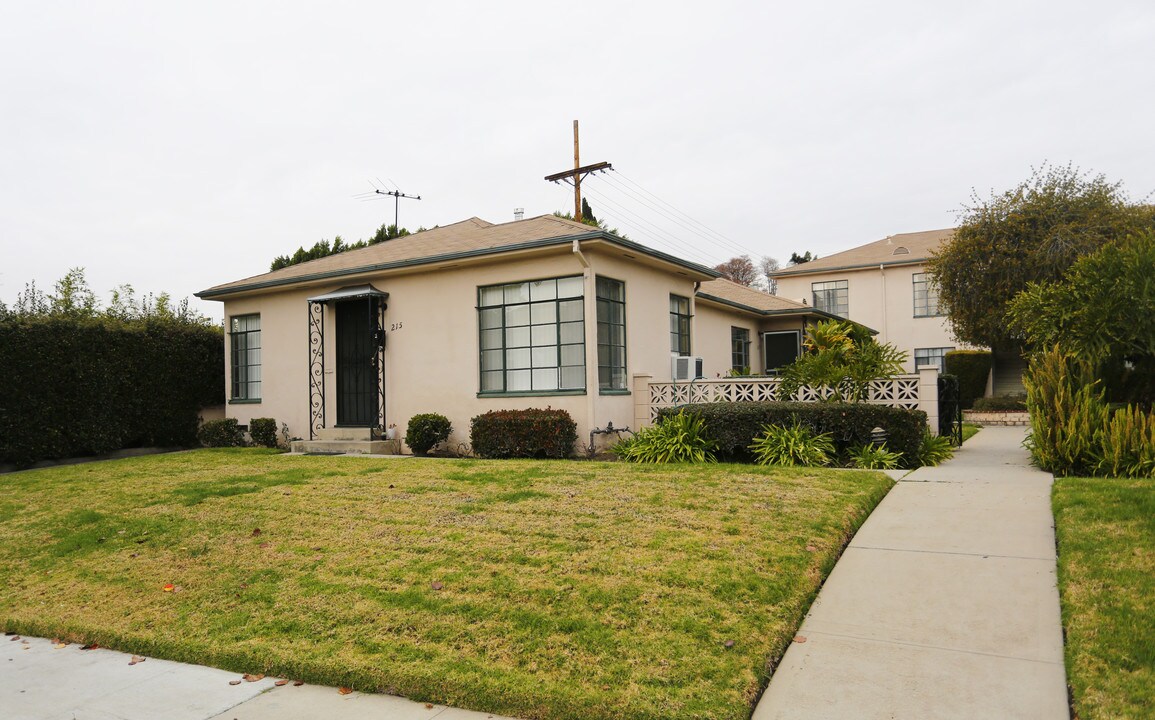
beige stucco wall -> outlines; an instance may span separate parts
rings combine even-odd
[[[778,278],[778,296],[812,303],[812,283],[839,280],[848,281],[848,305],[849,319],[877,330],[879,342],[890,343],[907,352],[910,357],[905,365],[906,372],[914,372],[914,349],[948,347],[961,350],[969,347],[952,339],[946,316],[914,317],[914,292],[912,275],[925,271],[925,266],[919,265],[836,271],[789,277]]]
[[[386,338],[385,361],[386,424],[396,424],[402,435],[412,415],[428,411],[444,414],[454,424],[450,444],[468,443],[470,418],[486,411],[548,406],[567,410],[577,422],[580,443],[587,443],[590,429],[612,423],[617,427],[631,426],[635,413],[631,394],[600,394],[597,381],[596,313],[594,277],[601,274],[626,283],[627,374],[650,373],[658,380],[670,379],[669,294],[694,297],[694,279],[671,268],[652,266],[613,249],[587,249],[579,256],[569,247],[556,247],[490,262],[343,279],[285,292],[268,293],[225,301],[226,324],[233,315],[261,314],[262,396],[260,403],[229,403],[226,413],[246,425],[253,417],[271,417],[288,424],[292,437],[309,438],[307,298],[350,285],[369,283],[390,294],[385,315]],[[585,277],[586,394],[554,395],[479,397],[477,287],[573,275]],[[703,306],[695,309],[692,341],[694,352],[706,358],[706,374],[725,373],[730,367],[729,327],[736,323],[750,328],[753,338],[757,338],[757,320]],[[336,406],[334,309],[326,307],[326,425],[335,425]],[[231,372],[226,352],[226,376]]]

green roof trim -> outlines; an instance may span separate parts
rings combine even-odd
[[[575,241],[602,240],[713,278],[722,276],[716,271],[602,231],[593,232],[542,239],[490,248],[428,256],[384,263],[365,265],[356,267],[260,281],[218,289],[205,290],[194,294],[198,298],[209,299],[258,290],[262,290],[354,275],[412,267],[456,260],[468,259],[524,250],[529,250],[570,244]]]
[[[862,324],[812,307],[805,307],[771,310],[760,309],[698,291],[696,297],[750,312],[765,317],[800,315],[810,315],[833,320],[851,322],[864,328],[872,334],[877,335],[878,331]]]

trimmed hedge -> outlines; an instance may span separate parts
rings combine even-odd
[[[988,379],[992,365],[992,356],[989,351],[975,350],[954,350],[947,352],[944,356],[944,373],[957,376],[959,380],[959,393],[961,406],[965,409],[971,409],[976,399],[981,398],[985,395]]]
[[[253,445],[262,447],[275,448],[279,447],[279,443],[277,433],[277,426],[275,418],[252,418],[249,424],[249,432]]]
[[[236,418],[225,418],[206,422],[198,429],[197,436],[200,443],[206,447],[212,448],[229,447],[241,447],[245,445],[244,435]]]
[[[659,422],[683,410],[705,421],[708,436],[718,443],[717,456],[720,461],[753,462],[753,457],[748,447],[767,425],[791,426],[796,422],[811,429],[815,434],[830,433],[839,455],[846,456],[851,448],[871,442],[873,428],[880,427],[887,432],[886,445],[889,450],[901,454],[900,466],[917,468],[921,440],[926,429],[927,417],[924,412],[863,403],[743,402],[739,403],[719,402],[664,408],[659,411]]]
[[[452,430],[451,422],[443,415],[435,413],[424,413],[415,415],[409,420],[404,441],[416,455],[425,455],[433,448],[447,440]]]
[[[199,409],[224,402],[224,346],[221,328],[161,319],[129,322],[105,319],[70,319],[60,316],[0,320],[0,365],[5,371],[0,387],[0,462],[26,466],[40,460],[104,453],[127,447],[196,445]]]
[[[1010,395],[991,397],[982,397],[975,400],[973,407],[974,411],[993,412],[1000,412],[1004,411],[1023,412],[1027,411],[1026,396],[1022,395]]]
[[[532,408],[524,410],[507,410],[493,411],[471,418],[470,442],[474,453],[485,458],[566,458],[573,455],[577,439],[576,424],[568,412],[561,410]]]

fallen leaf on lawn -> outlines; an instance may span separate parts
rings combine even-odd
[[[255,528],[251,533],[251,537],[257,537],[261,535],[261,531],[259,528]]]
[[[806,551],[809,552],[816,552],[818,548],[816,546],[812,545],[807,545],[806,547]]]
[[[428,709],[433,709],[434,707],[435,706],[431,703],[425,703],[425,708]]]
[[[62,649],[68,646],[68,643],[64,642],[59,642],[54,645],[55,650],[56,649]]]
[[[294,687],[299,687],[303,685],[305,683],[302,681],[294,681],[293,684]]]
[[[270,543],[266,542],[261,542],[258,547],[262,549],[267,549],[270,545]]]
[[[228,682],[229,685],[232,686],[240,685],[242,681],[240,680],[233,680]]]
[[[281,679],[274,682],[274,686],[280,687],[285,685],[289,683],[289,680],[285,679]]]
[[[437,590],[441,590],[444,586],[442,585],[444,584],[439,581],[433,581],[431,584],[432,589]]]
[[[352,688],[342,686],[338,688],[339,695],[347,695],[353,692]]]
[[[243,675],[243,679],[247,682],[255,682],[261,680],[266,676],[263,674],[249,674],[247,673]]]
[[[804,636],[798,635],[793,638],[793,642],[799,643],[803,643],[807,642],[807,638]]]
[[[144,662],[146,658],[136,655],[132,655],[130,662],[127,664],[131,665],[129,666]]]
[[[100,648],[99,644],[95,643],[90,643],[85,645],[80,648],[82,650],[92,650]]]
[[[173,592],[175,588],[174,584],[168,583],[163,586],[163,591],[166,592]]]
[[[730,648],[734,646],[735,642],[734,640],[730,639],[728,639],[723,643],[726,648]]]
[[[174,586],[172,592],[177,593],[183,592],[183,587],[181,586]]]

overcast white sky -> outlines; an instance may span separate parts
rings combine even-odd
[[[572,120],[581,120],[582,163],[610,160],[619,173],[586,181],[594,211],[638,241],[711,265],[744,251],[785,260],[793,250],[829,254],[895,233],[949,227],[974,187],[982,195],[1011,188],[1044,161],[1080,166],[1121,182],[1136,200],[1155,191],[1155,2],[1138,1],[954,2],[501,2],[5,2],[0,5],[0,297],[9,304],[30,280],[47,290],[71,267],[82,266],[102,301],[118,283],[184,298],[213,285],[264,272],[273,257],[333,236],[362,239],[393,218],[393,199],[355,200],[375,182],[424,198],[401,204],[401,224],[412,229],[478,216],[493,222],[573,208],[571,190],[541,178],[572,166]],[[731,241],[719,244],[643,204],[641,187]],[[221,304],[194,301],[194,307],[218,319]]]

